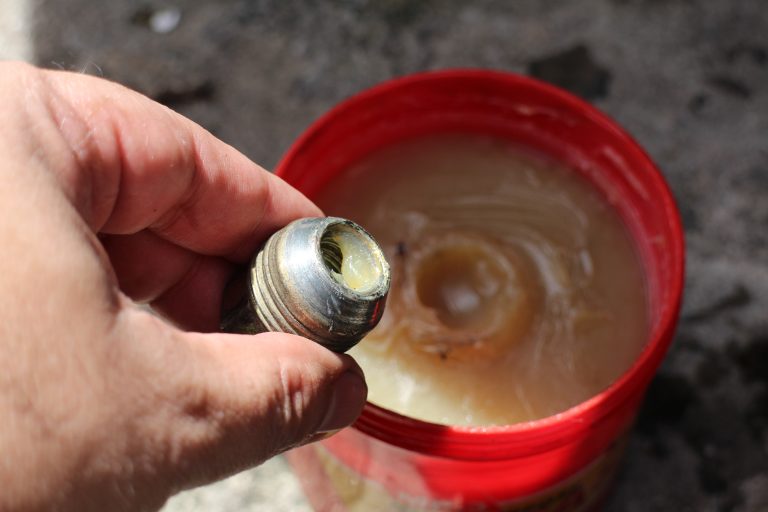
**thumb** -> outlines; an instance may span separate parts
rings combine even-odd
[[[154,364],[164,383],[160,402],[166,410],[157,420],[164,446],[151,448],[167,467],[162,469],[178,489],[209,482],[258,464],[287,449],[332,433],[351,424],[361,412],[368,393],[362,371],[350,356],[334,353],[309,340],[289,334],[267,333],[257,335],[207,334],[181,332],[153,318],[154,328],[165,332],[157,336],[149,336],[156,352],[159,339],[169,341],[172,348]],[[173,354],[172,372],[168,372],[167,354]]]

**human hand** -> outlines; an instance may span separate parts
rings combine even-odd
[[[140,95],[108,81],[77,74],[43,71],[21,64],[0,64],[0,180],[0,301],[0,511],[33,510],[155,510],[176,490],[217,479],[261,462],[279,452],[350,424],[361,411],[367,391],[359,368],[349,356],[336,354],[302,338],[276,332],[251,336],[203,333],[217,329],[221,292],[236,265],[245,263],[264,237],[296,218],[321,215],[302,195],[190,121]],[[181,328],[176,328],[135,305],[130,299],[148,302]]]

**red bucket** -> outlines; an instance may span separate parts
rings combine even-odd
[[[347,100],[318,120],[293,146],[278,167],[277,174],[311,198],[340,177],[340,173],[372,153],[405,140],[442,133],[470,133],[499,137],[558,159],[593,184],[621,216],[635,242],[646,276],[650,323],[647,346],[629,370],[605,391],[562,413],[536,421],[505,426],[480,428],[435,425],[405,417],[368,403],[355,425],[324,441],[292,451],[288,456],[316,510],[480,510],[577,511],[598,509],[618,465],[624,442],[646,389],[671,342],[679,311],[684,275],[684,239],[676,206],[667,184],[649,157],[617,124],[586,103],[554,87],[526,77],[488,70],[451,70],[409,76],[384,83]]]

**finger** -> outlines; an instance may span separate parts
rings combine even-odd
[[[146,229],[132,235],[103,235],[99,237],[109,257],[118,279],[121,290],[136,302],[149,302],[156,299],[188,275],[193,267],[200,264],[200,260],[206,257],[172,243]],[[218,258],[207,257],[208,259],[219,260]],[[148,260],[153,265],[148,265]]]
[[[42,139],[36,146],[49,153],[43,157],[54,170],[70,200],[92,229],[131,238],[110,240],[110,244],[121,249],[108,251],[113,257],[122,252],[121,261],[112,259],[119,281],[127,285],[129,295],[152,301],[182,327],[213,331],[218,325],[220,295],[232,268],[210,256],[244,263],[267,235],[296,218],[321,214],[318,209],[298,192],[198,126],[141,95],[113,83],[82,75],[32,70],[43,80],[31,81],[46,108],[34,116],[35,120],[49,118],[49,124],[37,120],[35,134]],[[142,232],[156,235],[152,250],[147,250],[149,237],[134,236]]]
[[[47,70],[43,74],[46,101],[54,127],[66,141],[68,150],[52,159],[72,200],[93,229],[114,234],[131,234],[147,228],[174,244],[198,253],[245,261],[264,237],[296,218],[320,215],[320,211],[300,193],[194,123],[139,94],[113,83],[83,75]]]
[[[189,269],[184,277],[167,290],[159,297],[150,303],[154,309],[173,321],[183,329],[204,332],[213,332],[219,330],[220,320],[220,305],[224,286],[232,274],[232,265],[220,259],[211,259],[207,257],[200,257]]]
[[[201,255],[171,243],[148,230],[143,230],[133,235],[102,235],[101,240],[109,256],[122,291],[136,302],[151,303],[153,307],[184,329],[209,332],[218,330],[220,317],[220,300],[224,287],[236,267],[222,258]]]
[[[358,416],[365,402],[367,391],[360,369],[349,356],[333,353],[306,339],[286,334],[270,333],[255,336],[185,333],[174,330],[167,354],[155,359],[141,358],[141,362],[154,361],[156,375],[146,379],[157,384],[158,396],[148,409],[152,411],[152,429],[160,431],[146,437],[164,440],[165,447],[154,446],[152,456],[165,465],[164,472],[177,478],[179,485],[188,486],[210,481],[257,464],[286,449],[308,441],[319,432],[334,432],[352,423]],[[145,349],[157,351],[160,340],[166,339],[169,327],[157,323],[145,313],[136,313],[144,317],[129,323],[131,332],[154,332],[152,346]],[[174,457],[168,457],[167,450],[174,450]],[[179,355],[180,347],[184,348],[183,355]]]

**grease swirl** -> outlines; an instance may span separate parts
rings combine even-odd
[[[372,232],[382,246],[392,266],[393,281],[385,314],[379,326],[352,351],[367,375],[371,401],[395,411],[432,422],[469,425],[505,424],[540,418],[563,410],[601,391],[626,370],[642,348],[647,326],[642,271],[621,221],[594,189],[568,169],[495,140],[473,137],[449,137],[411,143],[373,157],[347,173],[318,198],[326,212],[351,217]]]

